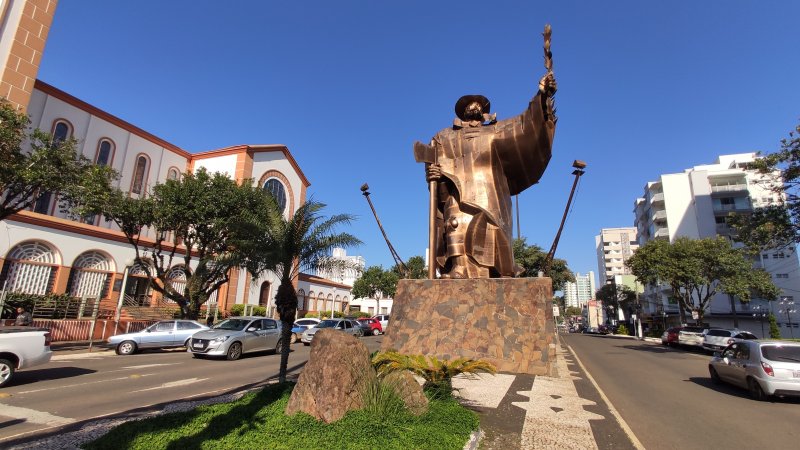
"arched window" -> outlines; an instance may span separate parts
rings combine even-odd
[[[172,167],[174,168],[170,168],[167,175],[167,179],[170,180],[177,180],[179,179],[180,173],[177,168]]]
[[[138,263],[130,268],[128,274],[127,282],[125,286],[125,291],[124,304],[131,306],[150,306],[152,293],[152,289],[147,274],[148,268],[142,264]]]
[[[37,213],[44,214],[49,214],[52,201],[53,197],[53,192],[47,191],[42,193],[36,201],[33,206],[33,211]]]
[[[148,158],[144,155],[139,155],[136,160],[134,168],[133,178],[131,188],[131,193],[138,194],[142,194],[144,187],[149,163]]]
[[[298,311],[306,309],[305,308],[305,292],[302,288],[297,291],[297,307]]]
[[[73,264],[68,291],[72,297],[106,298],[108,295],[110,282],[114,272],[114,268],[110,259],[102,253],[95,251],[91,251],[80,254]]]
[[[271,282],[266,281],[261,284],[259,299],[259,306],[265,307],[269,307],[271,302],[270,301],[270,292]]]
[[[54,125],[52,134],[54,143],[61,142],[69,139],[72,133],[72,128],[68,122],[64,120],[57,120]]]
[[[112,164],[115,146],[114,146],[113,142],[108,139],[101,139],[99,143],[95,159],[95,163],[100,166],[108,166]]]
[[[0,279],[0,286],[4,283],[8,291],[28,294],[43,295],[51,292],[59,263],[58,257],[50,247],[43,243],[34,241],[20,244],[11,249],[6,259]]]
[[[325,310],[325,299],[324,294],[320,292],[317,297],[317,310]]]
[[[286,190],[280,180],[276,178],[270,178],[264,183],[263,189],[272,195],[281,211],[284,211],[286,207]]]
[[[332,294],[328,294],[326,304],[326,306],[325,310],[328,311],[326,310],[334,311],[333,295]]]
[[[183,296],[187,281],[187,275],[184,266],[179,265],[179,266],[172,267],[167,275],[167,281],[172,288],[177,292]],[[167,301],[172,302],[172,300],[167,297],[163,297]]]

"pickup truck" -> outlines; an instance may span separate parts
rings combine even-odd
[[[12,381],[16,370],[44,364],[50,361],[52,354],[50,347],[51,341],[51,336],[49,329],[23,326],[12,326],[8,327],[0,327],[0,388]]]

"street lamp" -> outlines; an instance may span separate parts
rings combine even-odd
[[[794,338],[793,334],[793,330],[791,318],[790,314],[795,313],[796,309],[793,307],[795,303],[794,301],[787,297],[783,297],[780,302],[783,309],[779,310],[779,313],[787,313],[787,319],[792,339]]]
[[[666,319],[667,314],[665,310],[664,311],[662,308],[661,313],[663,324],[664,330],[668,329],[667,328]]]
[[[754,308],[757,312],[753,313],[753,317],[758,320],[761,326],[761,332],[762,330],[761,337],[763,338],[765,337],[764,330],[764,326],[763,321],[768,315],[768,314],[765,307],[762,311],[762,305],[758,305]]]

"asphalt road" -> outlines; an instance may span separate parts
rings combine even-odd
[[[745,391],[731,386],[711,384],[707,368],[710,357],[701,353],[665,347],[659,344],[612,336],[562,334],[562,341],[571,348],[642,444],[646,449],[702,449],[719,448],[736,449],[745,448],[796,449],[800,440],[800,402],[796,399],[775,399],[765,402],[752,401]]]
[[[117,356],[113,352],[91,353],[54,353],[58,358],[45,365],[18,372],[12,384],[0,390],[0,448],[3,440],[45,434],[58,428],[91,419],[133,412],[146,412],[150,409],[166,403],[214,396],[258,386],[278,377],[280,356],[269,352],[244,355],[240,360],[232,361],[221,359],[196,359],[182,349],[170,350],[152,350],[128,356]],[[308,359],[310,348],[299,343],[293,345],[289,360],[289,373],[299,373]],[[379,348],[382,336],[361,338],[371,352]]]

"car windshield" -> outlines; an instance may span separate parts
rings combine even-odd
[[[332,328],[336,327],[339,323],[339,321],[335,320],[323,320],[323,321],[319,323],[316,327],[317,328]]]
[[[766,345],[761,347],[761,351],[764,358],[775,361],[800,362],[800,346],[794,345],[790,346],[776,345]]]
[[[250,320],[240,319],[226,319],[213,327],[214,329],[218,329],[239,331],[243,330],[250,322]]]

